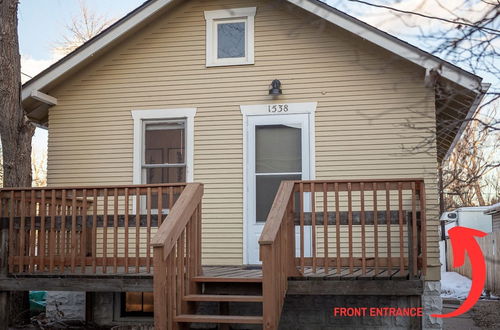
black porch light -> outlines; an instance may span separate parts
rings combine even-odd
[[[269,91],[269,95],[276,96],[278,96],[282,94],[281,83],[278,79],[276,79],[271,82],[271,83]]]

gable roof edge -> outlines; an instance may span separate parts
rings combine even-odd
[[[285,0],[299,7],[371,42],[428,70],[437,69],[441,76],[477,94],[481,93],[481,78],[393,36],[338,10],[319,0]],[[89,41],[24,84],[22,90],[22,102],[30,98],[32,91],[40,90],[57,80],[61,76],[73,69],[86,60],[146,20],[165,6],[176,0],[149,0],[94,38]]]
[[[154,0],[147,1],[98,35],[77,49],[49,67],[38,75],[24,84],[22,88],[22,102],[30,97],[32,91],[36,91],[43,88],[53,82],[62,75],[78,66],[82,62],[88,59],[101,50],[146,20],[165,6],[175,0]]]
[[[481,82],[481,78],[417,47],[412,45],[358,19],[334,8],[319,0],[286,0],[289,2],[342,28],[363,38],[387,50],[412,62],[426,69],[437,69],[441,76],[469,90],[479,93],[482,89]]]

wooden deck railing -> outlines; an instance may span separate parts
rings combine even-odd
[[[196,283],[191,279],[201,274],[201,230],[203,185],[189,182],[164,222],[160,227],[153,239],[152,244],[154,248],[154,320],[156,329],[176,329],[175,316],[190,312],[188,304],[184,300],[184,296],[197,293]]]
[[[277,329],[286,291],[288,277],[303,275],[306,269],[313,274],[319,272],[326,274],[343,273],[355,275],[374,274],[399,272],[410,277],[416,277],[426,273],[426,248],[425,189],[423,180],[403,179],[397,180],[308,181],[282,182],[274,201],[259,241],[263,273],[264,329]]]
[[[3,228],[8,227],[8,264],[10,273],[106,273],[110,274],[123,273],[150,273],[152,264],[151,238],[185,187],[184,183],[178,184],[162,184],[114,186],[51,188],[24,188],[0,189],[0,223]]]

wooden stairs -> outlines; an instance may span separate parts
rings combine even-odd
[[[219,325],[230,324],[263,325],[263,318],[262,313],[259,315],[230,315],[228,307],[230,303],[257,303],[262,304],[263,300],[262,289],[262,277],[257,276],[251,277],[227,276],[197,276],[192,279],[198,285],[201,293],[185,295],[183,301],[194,305],[195,306],[201,303],[215,303],[219,305],[219,314],[200,314],[198,313],[177,315],[174,319],[177,324],[184,326],[194,323],[199,323]],[[210,292],[215,290],[206,290],[208,286],[223,288],[223,292],[215,294]],[[259,293],[245,289],[248,284],[259,291]],[[192,309],[196,312],[196,306]],[[223,309],[227,312],[222,314]],[[231,292],[231,294],[226,294],[226,292]],[[225,329],[222,325],[220,328]],[[232,294],[235,292],[239,294]]]

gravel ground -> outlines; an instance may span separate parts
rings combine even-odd
[[[479,300],[476,304],[469,312],[458,317],[452,318],[444,319],[443,329],[448,330],[465,330],[488,329],[500,329],[500,300]],[[443,313],[448,313],[456,309],[461,303],[459,300],[443,300]]]

